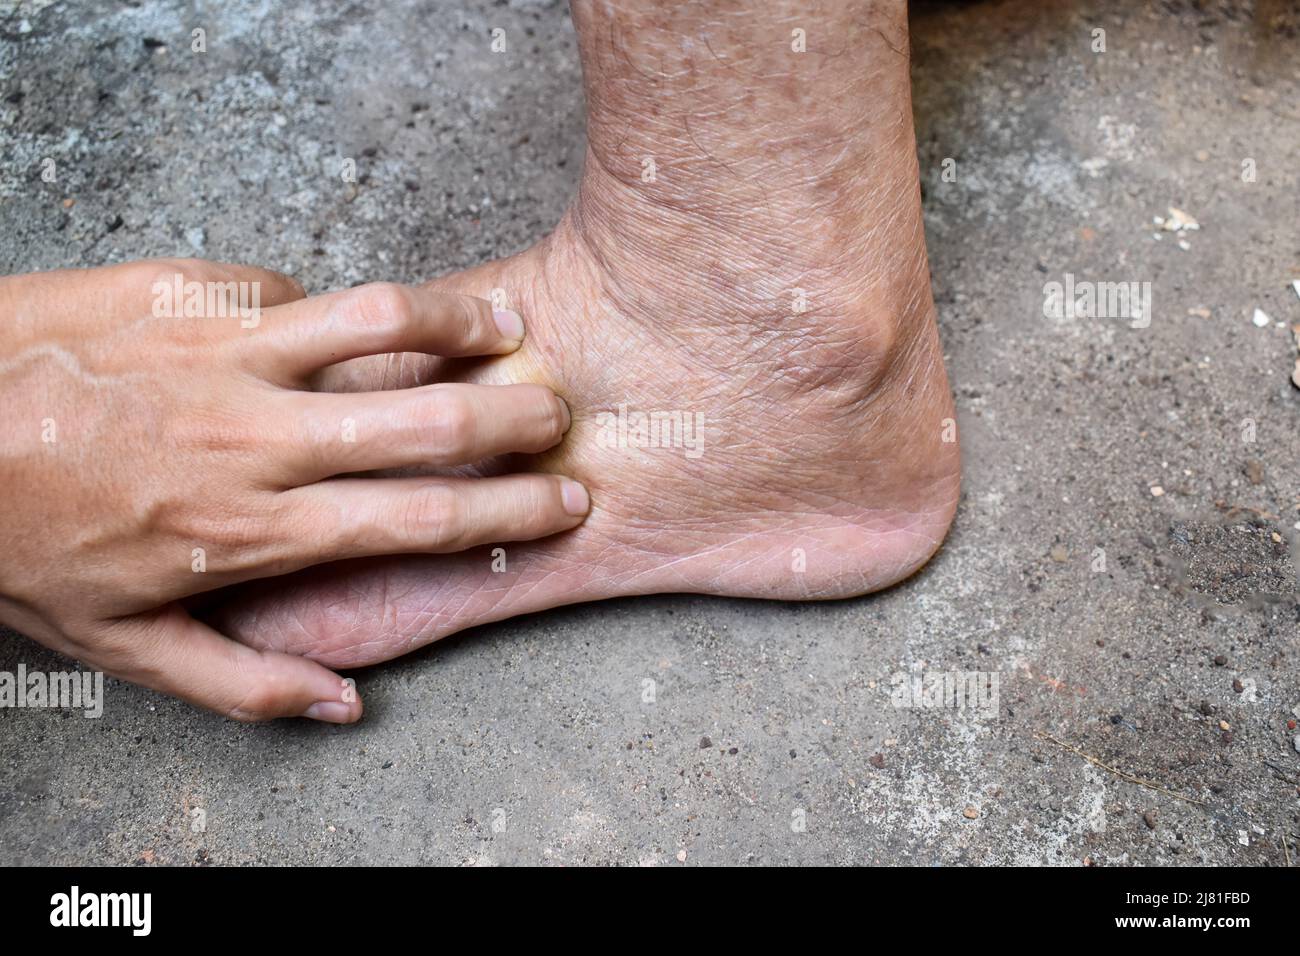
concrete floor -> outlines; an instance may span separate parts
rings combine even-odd
[[[943,553],[917,578],[880,596],[819,606],[667,596],[576,607],[480,629],[358,676],[369,710],[360,727],[240,726],[113,681],[101,720],[53,710],[0,710],[0,863],[532,863],[1281,864],[1300,858],[1300,759],[1285,722],[1300,709],[1300,589],[1292,556],[1300,537],[1300,392],[1292,386],[1300,272],[1300,17],[1293,3],[1035,1],[914,6],[915,101],[934,282],[968,463],[963,507]],[[12,272],[180,253],[254,262],[296,274],[314,291],[377,278],[413,281],[524,247],[559,217],[580,171],[583,117],[574,39],[565,6],[550,0],[488,4],[439,1],[4,3],[0,1],[0,270]],[[1084,279],[1152,283],[1151,325],[1043,317],[1045,282]],[[892,706],[895,674],[996,671],[1000,693],[995,713]],[[0,636],[0,670],[66,666],[28,640]],[[1173,205],[1199,219],[1201,230],[1175,234],[1152,224]],[[339,157],[359,157],[364,180],[353,193],[334,175]],[[1042,736],[1180,795],[1139,786]],[[512,40],[508,59],[485,54],[492,26]],[[208,53],[190,53],[191,28],[206,28]],[[40,181],[44,157],[56,159],[57,182]],[[1091,51],[1093,28],[1106,30],[1106,53]]]

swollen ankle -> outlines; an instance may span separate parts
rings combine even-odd
[[[581,250],[612,306],[631,321],[645,325],[670,326],[715,339],[723,357],[738,362],[766,361],[788,382],[811,387],[854,380],[868,389],[900,352],[915,348],[915,337],[932,325],[933,311],[916,195],[902,194],[889,218],[895,230],[887,240],[850,205],[835,202],[809,209],[810,198],[796,198],[794,186],[747,212],[720,219],[696,209],[682,190],[651,198],[589,166],[578,196],[550,244]],[[714,198],[737,187],[723,177],[712,191]],[[902,228],[916,241],[898,242]]]

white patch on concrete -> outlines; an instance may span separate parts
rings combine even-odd
[[[1136,158],[1136,145],[1138,130],[1135,124],[1124,123],[1109,115],[1102,115],[1096,127],[1101,134],[1101,145],[1109,158],[1125,161],[1131,161]]]

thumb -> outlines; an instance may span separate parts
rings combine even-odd
[[[352,682],[307,658],[272,651],[258,650],[228,639],[189,615],[178,603],[149,616],[121,622],[118,627],[129,627],[135,632],[129,639],[114,643],[125,652],[114,661],[120,676],[236,720],[249,722],[284,717],[302,716],[331,723],[352,723],[360,718],[363,706]]]

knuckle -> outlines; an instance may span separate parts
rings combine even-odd
[[[361,286],[352,291],[347,300],[349,318],[361,333],[373,335],[376,340],[387,342],[401,336],[412,324],[414,315],[409,296],[404,288],[396,283],[380,282]]]
[[[453,546],[464,537],[465,529],[461,514],[456,505],[454,492],[448,486],[437,484],[427,484],[412,492],[407,503],[401,523],[401,529],[409,542]]]
[[[306,298],[306,291],[301,281],[295,277],[288,274],[273,270],[259,269],[257,271],[259,276],[264,275],[269,284],[274,287],[280,287],[290,300]]]
[[[246,517],[203,511],[192,516],[183,525],[188,533],[187,540],[205,543],[216,551],[217,559],[224,557],[228,561],[233,557],[258,548],[263,544],[258,522]]]
[[[93,652],[82,656],[87,663],[112,675],[157,688],[165,685],[170,669],[170,664],[164,632],[155,624],[124,623],[117,626],[97,629],[87,646],[93,648]]]
[[[257,674],[241,693],[238,702],[224,710],[224,715],[230,719],[246,723],[257,722],[279,715],[282,709],[283,693],[276,681],[261,674]]]
[[[306,520],[299,504],[286,500],[282,494],[274,493],[269,497],[270,505],[261,499],[257,507],[244,512],[242,517],[236,520],[232,533],[239,535],[238,542],[229,545],[229,552],[236,557],[241,569],[257,568],[259,576],[271,576],[288,573],[301,566],[297,559],[304,552],[318,553],[324,543],[340,535],[336,529],[332,535],[321,531],[322,527],[341,528],[342,521],[335,516],[331,526],[320,519]]]
[[[151,294],[161,287],[171,288],[178,282],[183,286],[192,282],[202,282],[211,277],[212,269],[204,260],[193,258],[158,258],[137,263],[140,281]]]
[[[554,527],[556,522],[555,490],[550,480],[543,478],[532,483],[520,502],[519,524],[537,534],[542,534]]]
[[[486,330],[490,324],[490,316],[486,315],[487,304],[465,296],[461,296],[456,299],[456,305],[451,311],[451,320],[454,324],[453,328],[459,341],[467,345],[471,345],[480,341],[486,337]]]
[[[205,571],[219,571],[242,567],[258,558],[267,549],[268,521],[265,515],[254,514],[254,509],[235,507],[226,497],[215,498],[209,488],[208,492],[185,489],[177,493],[159,494],[142,508],[137,523],[142,535],[180,544],[185,555],[192,557],[195,549],[201,549]]]
[[[129,631],[125,628],[107,628],[96,633],[88,640],[77,638],[93,649],[93,655],[85,655],[86,658],[95,658],[87,661],[103,669],[103,665],[119,667],[126,662],[136,660],[143,664],[149,657],[142,646],[141,635]]]
[[[284,709],[284,702],[292,691],[270,665],[265,652],[231,643],[226,649],[229,667],[217,669],[218,679],[228,681],[238,692],[234,695],[223,695],[216,687],[218,699],[233,699],[234,703],[224,704],[219,709],[224,716],[240,722],[255,722],[278,716]]]
[[[457,390],[448,388],[435,390],[428,423],[430,439],[440,458],[454,459],[473,450],[476,434],[476,423],[472,403]]]

